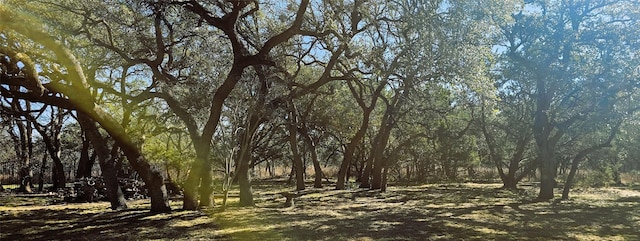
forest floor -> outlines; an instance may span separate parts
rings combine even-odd
[[[107,202],[76,204],[52,204],[51,197],[8,194],[0,194],[0,240],[366,240],[640,240],[640,187],[616,187],[573,190],[571,199],[566,201],[531,202],[536,193],[536,188],[528,186],[516,193],[498,189],[500,184],[434,184],[414,186],[391,186],[384,192],[353,188],[349,190],[334,190],[329,186],[321,189],[309,188],[296,198],[294,207],[283,208],[285,198],[278,193],[293,189],[281,182],[261,181],[254,184],[256,208],[237,208],[238,197],[229,199],[229,208],[222,212],[220,206],[200,211],[185,211],[180,209],[181,201],[177,200],[170,203],[175,210],[169,213],[152,213],[148,211],[149,203],[145,200],[131,201],[129,211],[111,211]]]

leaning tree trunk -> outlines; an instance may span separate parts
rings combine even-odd
[[[597,145],[595,145],[581,151],[573,158],[570,171],[565,183],[563,190],[562,197],[565,200],[569,198],[569,193],[580,162],[588,155],[602,148],[609,147],[611,146],[611,143],[617,134],[619,128],[622,123],[623,122],[619,122],[616,126],[611,129],[611,132],[607,140]]]
[[[92,143],[97,154],[100,166],[107,190],[107,197],[111,204],[111,210],[122,210],[127,209],[127,206],[124,195],[119,185],[117,178],[117,171],[111,153],[105,145],[106,141],[99,132],[94,121],[80,113],[79,112],[78,117],[80,124],[83,129],[88,140]]]
[[[391,130],[392,124],[390,119],[384,118],[388,120],[385,121],[381,127],[377,142],[372,151],[373,159],[372,178],[371,189],[382,189],[385,185],[383,180],[384,176],[382,172],[384,167],[385,172],[387,169],[384,165],[384,158],[383,153],[386,148],[390,134]]]
[[[571,165],[570,171],[565,182],[563,189],[562,195],[561,199],[565,200],[569,199],[569,193],[571,188],[573,184],[573,181],[579,165],[580,160],[576,159],[574,159]]]
[[[342,162],[339,170],[338,175],[336,186],[336,190],[344,190],[345,188],[347,173],[350,166],[353,161],[354,157],[355,150],[360,141],[364,136],[368,127],[369,123],[369,117],[371,113],[372,109],[366,109],[363,114],[363,119],[360,127],[356,134],[351,138],[350,143],[346,146]]]
[[[64,79],[72,83],[72,88],[66,88],[55,85],[50,86],[52,91],[62,93],[69,97],[70,105],[76,108],[77,112],[85,114],[90,118],[99,123],[103,127],[122,149],[132,167],[144,180],[151,197],[151,211],[166,211],[170,210],[166,189],[163,182],[163,178],[159,170],[154,169],[142,156],[127,134],[122,126],[109,114],[96,104],[94,99],[89,89],[89,85],[79,60],[74,55],[70,50],[50,36],[38,30],[31,29],[27,31],[23,28],[15,27],[15,21],[10,24],[14,24],[13,29],[42,45],[53,53],[60,64],[66,68],[67,73]],[[28,79],[30,85],[35,86],[34,91],[41,94],[44,88],[37,78]],[[20,15],[11,16],[17,19],[21,17]]]

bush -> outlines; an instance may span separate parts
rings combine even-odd
[[[613,178],[613,172],[608,168],[602,171],[582,171],[581,174],[576,175],[575,186],[582,187],[591,187],[595,188],[602,187],[606,187],[612,184],[614,179]]]

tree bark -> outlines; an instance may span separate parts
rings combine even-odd
[[[80,158],[78,164],[78,166],[76,172],[76,178],[90,177],[91,176],[92,168],[94,164],[96,156],[95,155],[95,150],[92,156],[89,153],[90,143],[88,139],[86,138],[86,134],[83,132],[81,136],[82,142],[82,147],[80,153]]]
[[[44,190],[44,173],[46,172],[47,154],[45,153],[41,162],[40,175],[39,182],[38,191],[41,192]]]
[[[371,101],[369,106],[364,102],[363,93],[356,90],[353,83],[347,81],[348,86],[351,93],[358,103],[363,112],[362,120],[358,130],[346,146],[342,162],[339,169],[336,187],[337,190],[341,190],[345,189],[347,175],[349,168],[353,161],[355,150],[360,141],[366,133],[368,126],[369,126],[370,116],[376,105],[378,99],[382,90],[386,84],[386,82],[378,85],[376,89],[371,92]],[[365,87],[356,83],[361,90],[365,88]]]
[[[29,150],[32,143],[31,138],[30,123],[28,122],[24,123],[20,120],[15,120],[16,125],[17,123],[19,134],[19,149],[15,151],[20,155],[18,155],[21,159],[22,166],[19,173],[20,178],[21,182],[20,183],[19,191],[27,193],[32,193],[32,176],[33,176],[31,168],[30,158],[30,154]]]
[[[199,207],[209,207],[216,205],[212,196],[213,195],[213,191],[212,162],[208,161],[201,170],[201,180],[199,190],[199,196],[200,198]]]
[[[314,168],[314,188],[321,188],[323,187],[322,182],[323,173],[319,160],[318,161],[317,150],[314,142],[311,143],[309,143],[311,155],[312,160]]]
[[[64,79],[72,84],[70,85],[64,85],[57,83],[50,85],[52,91],[64,94],[69,97],[68,102],[61,103],[71,109],[75,108],[97,122],[103,127],[122,149],[129,161],[133,169],[137,171],[146,183],[151,197],[151,207],[152,211],[166,211],[170,209],[162,176],[158,170],[153,169],[145,159],[141,156],[140,152],[122,127],[109,114],[96,104],[94,99],[89,89],[89,85],[79,60],[74,56],[72,52],[61,43],[51,36],[41,31],[40,28],[23,28],[16,24],[20,20],[22,16],[15,14],[8,13],[11,19],[16,20],[9,23],[9,27],[28,38],[37,42],[50,51],[56,56],[57,62],[66,68],[67,72]],[[45,90],[38,78],[29,78],[29,83],[26,87],[32,89],[37,93],[41,93]],[[46,103],[49,100],[42,100]]]
[[[385,185],[383,182],[383,174],[382,172],[385,167],[385,162],[383,154],[387,146],[393,124],[392,118],[389,108],[383,117],[383,121],[378,134],[377,141],[376,145],[372,149],[373,161],[372,176],[371,189],[381,189]]]
[[[304,175],[304,167],[300,151],[299,150],[298,145],[297,132],[298,134],[296,109],[294,105],[293,100],[289,100],[288,127],[289,133],[289,137],[288,137],[292,153],[293,159],[293,165],[295,170],[296,180],[296,190],[305,190]]]
[[[124,195],[119,184],[117,177],[117,171],[111,153],[107,148],[106,141],[99,132],[95,122],[84,115],[78,112],[78,120],[85,133],[86,137],[93,145],[97,154],[100,166],[107,190],[107,197],[110,201],[112,210],[122,210],[127,209],[127,206]]]
[[[549,200],[554,198],[554,189],[556,185],[555,177],[556,175],[554,156],[548,148],[539,149],[539,157],[540,183],[540,188],[537,200]]]
[[[40,134],[45,144],[47,150],[53,161],[52,171],[52,175],[53,189],[64,188],[66,184],[66,179],[64,169],[62,162],[60,158],[60,136],[54,131],[51,133],[54,135],[52,139],[45,130],[39,127],[37,123],[34,123],[36,129]]]
[[[374,157],[373,159],[373,154],[372,152],[368,158],[367,158],[365,162],[365,166],[359,179],[360,181],[360,188],[370,188],[371,186],[371,175],[373,167]]]
[[[387,187],[388,173],[388,167],[385,167],[383,171],[382,176],[380,190],[382,192],[386,192]]]
[[[251,179],[249,172],[250,152],[246,149],[251,148],[247,146],[245,148],[241,148],[238,161],[236,170],[240,192],[240,206],[253,206],[254,204],[252,192]]]

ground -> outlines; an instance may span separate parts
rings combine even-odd
[[[68,204],[50,204],[51,200],[47,197],[20,196],[3,194],[0,198],[0,240],[363,240],[640,240],[640,187],[617,187],[576,190],[569,201],[531,202],[536,193],[534,187],[526,187],[518,192],[500,190],[498,184],[477,184],[471,183],[410,186],[392,186],[384,193],[355,188],[350,190],[334,190],[330,187],[303,191],[303,196],[296,198],[294,207],[284,208],[284,198],[278,193],[293,190],[283,184],[272,182],[259,182],[255,187],[256,208],[236,208],[237,198],[231,198],[229,207],[224,211],[219,207],[196,211],[182,211],[179,199],[171,202],[174,211],[167,213],[152,213],[148,211],[149,203],[144,200],[130,202],[131,209],[124,211],[110,211],[108,203]]]

